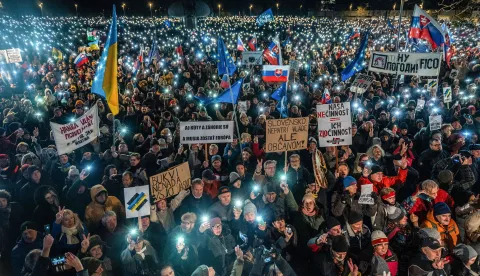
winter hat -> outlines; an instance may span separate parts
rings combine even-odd
[[[451,171],[447,170],[444,170],[440,171],[437,177],[437,179],[440,185],[449,185],[453,180],[453,174]]]
[[[328,217],[326,221],[326,226],[328,230],[329,228],[329,230],[336,226],[341,225],[340,223],[335,217],[331,216],[329,217]]]
[[[343,179],[343,185],[344,189],[345,189],[353,185],[357,185],[357,182],[355,178],[351,176],[348,176]]]
[[[89,238],[89,246],[87,250],[87,252],[91,251],[89,250],[96,246],[99,245],[102,247],[106,244],[104,243],[99,235],[94,235]]]
[[[421,247],[428,247],[433,250],[436,250],[442,247],[438,239],[435,239],[431,237],[426,237],[428,238],[423,238],[421,241]]]
[[[75,176],[79,176],[80,174],[79,170],[75,167],[77,166],[72,166],[74,165],[70,166],[70,168],[68,172],[68,178],[71,178]]]
[[[382,243],[388,243],[388,239],[384,232],[383,232],[379,230],[376,230],[372,232],[371,237],[372,246],[375,246]]]
[[[270,183],[267,183],[264,187],[264,192],[267,193],[273,193],[271,192],[278,194],[279,194],[279,188],[278,184],[269,182]]]
[[[382,257],[378,256],[374,256],[372,259],[371,265],[372,267],[371,275],[374,276],[382,276],[386,274],[390,273],[390,270],[387,263]]]
[[[215,217],[211,219],[210,219],[209,223],[211,227],[214,227],[215,225],[222,224],[221,219],[219,217]]]
[[[30,178],[35,171],[40,171],[40,170],[37,166],[33,165],[32,165],[28,167],[27,172],[27,173],[29,177]]]
[[[84,268],[85,268],[88,270],[88,274],[91,275],[96,272],[99,267],[103,264],[103,262],[95,258],[91,257],[85,257],[87,258],[82,258],[81,262]]]
[[[451,213],[451,211],[447,204],[443,202],[439,202],[434,205],[434,216],[440,215],[447,214]]]
[[[378,137],[374,137],[372,140],[372,145],[381,145],[381,139]]]
[[[431,228],[423,228],[419,230],[419,235],[421,239],[424,239],[429,237],[432,238],[439,240],[441,237],[440,232],[439,234],[438,230]]]
[[[353,224],[357,223],[361,221],[363,221],[363,216],[362,214],[352,210],[349,214],[348,217],[348,222],[349,224]]]
[[[399,129],[402,129],[400,130],[404,129],[408,129],[408,125],[404,122],[400,124]]]
[[[22,232],[29,229],[37,231],[39,231],[39,229],[36,223],[32,221],[25,221],[21,226],[20,231]]]
[[[245,213],[243,214],[252,213],[256,216],[257,214],[257,209],[255,205],[249,200],[247,200],[247,202],[244,206],[243,212]]]
[[[209,275],[208,270],[208,266],[204,265],[200,265],[197,269],[196,268],[194,272],[193,272],[191,276],[207,276]]]
[[[208,180],[214,180],[216,179],[215,175],[214,175],[212,170],[208,169],[202,172],[202,178],[204,178]]]
[[[317,144],[317,140],[313,137],[310,137],[308,140],[309,145],[311,143],[313,143]]]
[[[213,163],[215,161],[220,161],[221,163],[222,159],[220,155],[215,155],[211,157],[211,163]]]
[[[405,214],[405,212],[400,208],[395,207],[393,212],[389,213],[387,216],[389,221],[396,223],[397,223],[402,219],[404,218]]]
[[[229,176],[229,178],[230,184],[234,184],[237,180],[240,180],[240,175],[239,177],[238,173],[234,172],[231,172]]]
[[[152,139],[150,145],[150,147],[153,147],[155,145],[161,146],[160,145],[157,139]]]
[[[469,245],[467,245],[460,243],[454,248],[453,249],[453,254],[464,263],[467,263],[469,260],[478,256],[478,254],[475,250],[474,248]]]
[[[374,164],[371,168],[371,175],[375,174],[376,173],[383,172],[382,166],[381,168],[379,165]]]
[[[336,252],[348,252],[348,244],[345,237],[342,235],[338,236],[333,236],[332,239],[332,250]]]
[[[223,186],[219,188],[218,195],[219,196],[226,193],[230,193],[230,191],[228,187],[227,186]]]

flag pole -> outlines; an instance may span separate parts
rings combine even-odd
[[[402,16],[403,10],[404,0],[401,0],[399,15],[398,27],[397,36],[396,51],[399,52],[399,46],[400,38],[401,26]]]
[[[237,106],[234,102],[233,92],[232,89],[230,81],[230,77],[228,69],[228,66],[226,66],[226,72],[229,79],[228,83],[230,92],[231,99],[233,107],[233,110],[232,119],[234,122],[235,123],[238,136],[237,139],[241,141],[239,143],[240,147],[240,151],[241,149],[240,155],[243,150],[241,140],[240,138],[241,134],[239,130],[239,128],[236,113],[236,106]],[[242,89],[242,87],[239,88]]]

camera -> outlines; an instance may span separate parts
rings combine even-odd
[[[292,226],[290,225],[286,225],[286,231],[288,234],[292,234],[293,233]]]
[[[452,161],[455,163],[459,163],[461,164],[465,161],[466,157],[459,155],[455,155],[452,157]]]
[[[267,263],[274,262],[276,259],[278,255],[278,254],[277,250],[273,247],[269,249],[263,247],[262,258],[266,264]]]

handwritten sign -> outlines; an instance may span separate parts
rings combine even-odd
[[[342,103],[338,103],[317,105],[317,116],[319,136],[319,146],[322,147],[333,146],[348,145],[352,145],[352,136],[351,131],[352,127],[351,122],[351,110],[349,101]]]
[[[247,66],[254,65],[262,65],[263,63],[263,52],[261,51],[251,51],[247,52],[243,52],[242,55],[242,64]]]
[[[180,143],[183,144],[212,143],[229,143],[233,141],[234,121],[208,121],[204,122],[180,122]]]
[[[0,49],[0,54],[1,60],[7,63],[15,63],[22,62],[21,51],[19,48],[11,48],[13,49],[1,50]]]
[[[441,129],[442,122],[442,118],[441,115],[437,115],[433,116],[429,116],[429,119],[430,131]]]
[[[369,88],[371,84],[374,80],[374,77],[363,74],[359,74],[356,78],[352,84],[350,88],[351,91],[357,93],[363,93]]]
[[[88,144],[98,137],[99,133],[99,122],[97,105],[95,105],[90,109],[84,115],[72,122],[64,125],[50,122],[50,125],[52,130],[58,154],[59,155],[71,152],[76,149]]]
[[[443,94],[444,98],[443,101],[444,103],[448,103],[452,102],[452,91],[451,87],[443,87]]]
[[[280,152],[298,150],[306,149],[308,141],[308,130],[309,120],[307,116],[303,118],[291,118],[283,119],[267,120],[266,125],[266,152]]]
[[[128,188],[124,188],[124,198],[126,214],[126,218],[132,218],[142,216],[150,215],[150,193],[148,184],[143,186],[140,186]]]
[[[360,197],[358,201],[359,204],[373,205],[374,204],[374,200],[371,196],[371,194],[373,191],[373,184],[364,184],[366,185],[361,185],[361,193]]]
[[[164,172],[158,174],[150,177],[149,181],[151,190],[152,197],[154,198],[155,202],[178,194],[181,190],[185,190],[191,186],[191,176],[189,167],[188,162],[185,162]]]

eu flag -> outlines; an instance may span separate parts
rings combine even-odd
[[[282,101],[281,100],[285,95],[286,97],[286,82],[284,82],[279,88],[272,93],[271,98],[272,98],[278,101]]]
[[[261,27],[262,26],[266,23],[274,20],[273,12],[272,11],[270,7],[269,9],[264,12],[257,17],[256,21],[257,25]]]
[[[347,80],[348,79],[363,68],[363,64],[365,56],[365,50],[368,43],[368,38],[369,32],[368,30],[365,34],[363,39],[355,55],[355,57],[345,69],[341,72],[342,80],[343,81]]]
[[[276,108],[280,113],[282,118],[287,118],[288,116],[287,107],[288,109],[287,102],[287,96],[283,96],[279,102],[277,104]]]
[[[231,86],[231,93],[229,88],[225,90],[216,97],[215,98],[194,96],[195,99],[199,100],[202,104],[206,106],[213,103],[231,103],[236,104],[242,87],[243,81],[243,79],[240,79]],[[233,95],[233,103],[232,100],[232,93]]]
[[[113,4],[112,22],[109,30],[108,35],[102,55],[98,65],[92,85],[92,92],[106,99],[108,105],[113,115],[119,114],[119,107],[117,75],[117,66],[118,54],[116,11]]]
[[[221,37],[219,35],[217,43],[218,58],[217,63],[218,71],[218,75],[229,74],[227,75],[231,76],[235,73],[236,69],[233,59],[229,53]]]

